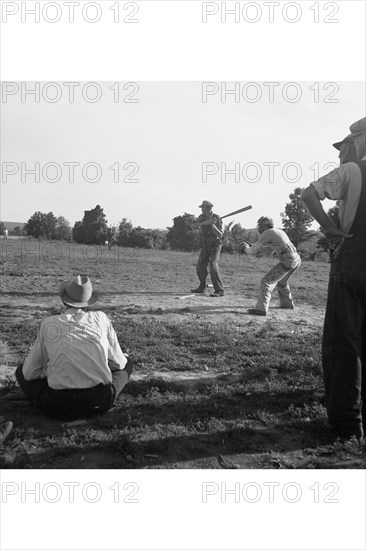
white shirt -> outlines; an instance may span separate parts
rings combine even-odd
[[[286,233],[280,229],[271,228],[264,231],[260,236],[257,242],[250,247],[246,248],[246,253],[251,255],[256,254],[265,244],[270,244],[282,263],[292,268],[300,259],[295,247],[291,242]]]
[[[71,308],[62,314],[49,317],[42,322],[36,341],[28,355],[23,366],[24,377],[27,381],[47,377],[48,385],[54,389],[79,389],[92,387],[101,383],[106,384],[112,381],[112,370],[124,369],[128,359],[123,353],[119,345],[117,336],[108,317],[101,311],[86,312],[81,309]]]
[[[323,200],[326,198],[333,200],[341,200],[339,217],[340,227],[343,231],[347,232],[351,229],[357,210],[362,187],[362,178],[361,171],[358,165],[353,162],[343,164],[328,174],[311,184],[316,190],[319,200]],[[366,160],[365,155],[362,160]]]

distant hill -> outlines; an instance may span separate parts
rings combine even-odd
[[[9,231],[9,232],[13,231],[15,227],[19,226],[21,230],[22,229],[25,224],[25,222],[15,222],[1,221]]]

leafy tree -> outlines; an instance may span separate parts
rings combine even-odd
[[[17,236],[22,236],[24,235],[24,231],[20,226],[16,226],[12,231],[12,235]]]
[[[49,240],[55,239],[56,227],[56,221],[57,219],[55,215],[51,212],[50,212],[46,214],[46,219],[45,217],[46,223],[45,234],[44,236]]]
[[[178,216],[173,219],[173,226],[168,228],[168,232],[166,238],[172,249],[175,250],[191,251],[199,249],[199,228],[192,228],[192,223],[196,221],[196,217],[193,215],[185,212],[182,216]]]
[[[233,221],[224,227],[223,236],[223,241],[222,252],[226,253],[233,254],[235,250],[235,240],[233,236],[232,230],[234,222]]]
[[[35,238],[45,238],[49,240],[53,239],[57,240],[68,239],[71,235],[71,228],[69,223],[63,216],[56,217],[52,212],[44,213],[37,211],[32,215],[24,226],[23,232],[19,227],[15,228],[13,234],[16,234],[16,229],[18,234],[23,234],[25,233]]]
[[[320,251],[317,245],[320,233],[319,231],[311,231],[309,234],[309,238],[306,242],[301,243],[297,249],[302,259],[307,260],[313,261],[320,260],[324,260],[324,252]]]
[[[56,218],[52,212],[44,213],[37,211],[31,216],[24,226],[26,234],[35,238],[42,238],[53,239],[55,236]]]
[[[108,226],[106,239],[108,246],[109,251],[116,242],[117,242],[117,238],[118,228],[116,225]]]
[[[130,246],[130,235],[133,228],[132,223],[125,218],[123,218],[119,224],[118,228],[117,241],[118,245],[121,246],[125,247]]]
[[[149,231],[139,226],[133,228],[130,234],[130,246],[141,248],[151,249],[154,248],[154,241],[152,236]]]
[[[44,236],[45,232],[46,222],[46,215],[38,211],[31,216],[24,226],[25,232],[26,230],[27,235],[37,238]]]
[[[258,239],[259,233],[257,229],[246,229],[242,227],[240,223],[230,222],[224,229],[223,240],[223,244],[222,251],[231,254],[235,252],[242,253],[243,251],[242,243],[244,240],[248,242],[253,243]]]
[[[98,205],[93,209],[84,211],[84,216],[82,221],[75,222],[72,232],[72,236],[75,241],[79,243],[90,244],[103,244],[107,239],[107,233],[108,229],[106,217],[103,211],[103,208]]]
[[[54,238],[57,240],[70,240],[72,232],[70,224],[63,216],[60,216],[56,218],[55,225]]]
[[[107,239],[108,227],[106,223],[102,223],[98,221],[95,221],[88,225],[86,236],[86,240],[87,244],[95,244],[104,245]]]
[[[85,244],[100,244],[106,240],[107,232],[108,229],[106,217],[103,211],[103,208],[98,205],[94,209],[84,212],[83,224],[84,232],[84,240]]]
[[[167,230],[155,229],[150,229],[146,230],[148,231],[150,235],[153,240],[154,248],[163,249],[165,249],[164,250],[168,248],[168,244],[166,238],[167,234]]]
[[[5,224],[2,222],[0,222],[0,235],[3,235],[4,231],[6,228]]]
[[[302,188],[295,188],[293,193],[289,194],[290,202],[285,205],[285,213],[281,213],[283,227],[290,239],[296,247],[302,242],[306,241],[309,236],[309,228],[313,220],[305,205],[301,199]]]
[[[83,243],[84,241],[84,229],[83,222],[81,221],[77,221],[74,225],[72,231],[72,237],[75,242],[79,243]]]

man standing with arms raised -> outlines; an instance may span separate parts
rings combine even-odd
[[[200,206],[202,213],[192,227],[201,227],[201,249],[196,268],[197,274],[200,282],[199,286],[191,291],[197,294],[204,294],[206,289],[207,269],[209,265],[212,283],[215,291],[209,295],[212,297],[220,297],[224,296],[224,290],[219,269],[218,262],[222,246],[223,235],[222,222],[219,216],[212,212],[213,205],[210,201],[204,200]]]
[[[323,371],[327,412],[329,423],[342,438],[354,436],[362,441],[366,422],[366,117],[351,125],[350,130],[353,135],[358,161],[348,162],[312,183],[303,191],[302,198],[309,211],[332,242],[337,241],[334,251],[331,268],[323,337]],[[324,212],[321,203],[325,198],[341,201],[338,226]]]

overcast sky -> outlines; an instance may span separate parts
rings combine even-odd
[[[338,153],[331,144],[347,136],[349,124],[365,115],[365,88],[363,83],[339,82],[335,84],[305,82],[289,86],[284,83],[273,86],[274,102],[270,102],[270,86],[262,83],[245,87],[241,82],[239,102],[230,94],[223,103],[220,93],[225,84],[212,85],[206,102],[202,102],[202,82],[140,82],[125,89],[120,85],[120,99],[139,100],[133,103],[114,102],[117,86],[107,82],[99,83],[102,96],[96,103],[87,102],[81,93],[93,100],[98,88],[82,84],[75,88],[75,103],[68,102],[70,88],[60,81],[58,89],[40,84],[41,95],[38,104],[30,94],[21,102],[21,87],[2,104],[2,160],[3,176],[1,210],[1,220],[25,222],[36,210],[65,216],[72,223],[83,218],[83,211],[99,204],[103,207],[109,223],[117,223],[124,217],[143,227],[164,228],[172,224],[172,218],[185,212],[199,214],[198,206],[203,199],[211,200],[217,213],[222,215],[250,204],[254,209],[234,218],[245,227],[254,227],[260,215],[269,215],[280,225],[280,215],[294,187],[304,187],[314,180],[318,165],[320,176],[327,172],[326,163],[338,163]],[[101,169],[100,181],[86,181],[81,169],[88,163],[96,163]],[[236,183],[234,175],[226,175],[226,182],[222,182],[221,163],[229,169],[240,163],[240,181]],[[21,162],[27,170],[34,168],[36,162],[40,162],[40,182],[35,182],[35,175],[22,173]],[[209,169],[219,171],[202,181],[202,163],[211,163]],[[70,181],[71,169],[64,163],[77,162],[81,165],[75,167],[75,182]],[[43,178],[42,171],[47,163],[58,163],[60,173],[51,165]],[[96,169],[90,166],[85,176],[89,179],[97,177]],[[53,103],[44,100],[42,92],[52,100],[61,91],[60,101]],[[4,170],[18,169],[4,181]],[[119,181],[115,180],[117,162],[120,168]],[[234,88],[235,83],[226,83],[227,89]],[[57,177],[61,176],[58,182],[46,181]],[[280,163],[271,169],[268,163]],[[133,182],[123,181],[129,175]],[[27,82],[28,89],[36,84]]]

